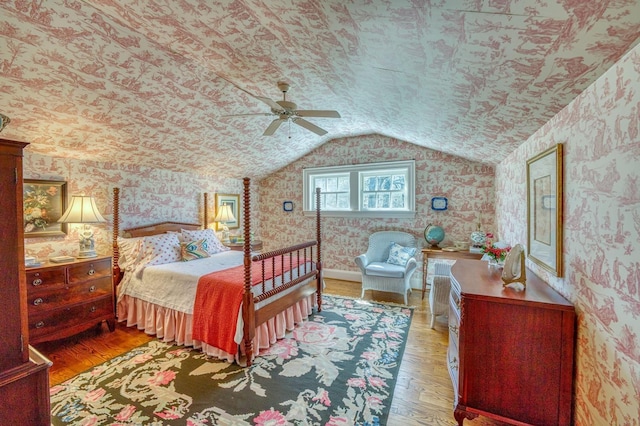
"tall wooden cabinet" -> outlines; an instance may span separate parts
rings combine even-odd
[[[481,415],[511,424],[526,425],[570,425],[572,418],[572,393],[575,334],[575,309],[568,301],[528,270],[526,291],[519,291],[502,285],[501,270],[487,268],[487,262],[476,260],[458,260],[451,269],[448,366],[454,389],[454,416],[460,426],[465,418],[472,419]]]
[[[50,425],[50,409],[48,372],[51,362],[28,345],[28,320],[24,264],[24,249],[22,209],[22,152],[27,143],[0,139],[0,228],[0,402],[0,423],[8,424]]]

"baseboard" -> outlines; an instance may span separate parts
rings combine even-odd
[[[347,281],[360,282],[362,281],[360,272],[339,270],[333,269],[323,269],[323,274],[325,278],[335,279]],[[422,278],[421,270],[415,272],[411,279],[411,285],[412,289],[422,289]]]
[[[359,272],[338,270],[334,269],[323,269],[323,274],[325,278],[329,278],[348,281],[361,282],[361,273]]]

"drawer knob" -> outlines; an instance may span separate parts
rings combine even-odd
[[[94,275],[95,274],[95,270],[93,269],[91,269],[86,273],[90,276]]]
[[[39,321],[39,322],[35,324],[35,328],[40,328],[44,327],[45,323],[43,321]]]
[[[38,278],[37,278],[33,280],[32,283],[33,286],[38,286],[42,284],[42,279]]]
[[[89,292],[93,293],[94,291],[95,293],[96,288],[95,286],[91,286],[89,289]]]
[[[38,298],[33,301],[33,303],[36,307],[37,306],[43,303],[45,301],[41,298]]]
[[[94,306],[93,305],[90,309],[90,313],[91,311],[92,313],[96,311],[96,307]]]

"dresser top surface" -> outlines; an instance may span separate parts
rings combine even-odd
[[[543,281],[528,269],[526,270],[527,278],[525,290],[518,290],[521,286],[516,287],[515,285],[504,287],[501,277],[502,269],[489,268],[486,261],[476,260],[459,260],[452,266],[451,273],[454,279],[460,286],[461,294],[467,297],[499,299],[504,303],[538,303],[559,309],[574,310],[573,305],[549,285]]]

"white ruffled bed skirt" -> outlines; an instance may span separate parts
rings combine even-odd
[[[231,363],[236,362],[241,365],[240,355],[244,355],[244,342],[239,343],[241,354],[231,354],[206,343],[193,339],[192,334],[193,315],[174,310],[135,298],[124,295],[117,305],[117,316],[119,322],[125,322],[128,327],[134,326],[150,335],[154,335],[164,342],[193,347],[208,355]],[[301,323],[311,315],[316,303],[316,295],[315,293],[303,299],[258,327],[253,341],[254,359],[260,350],[267,349],[279,339],[284,338],[286,332],[293,330],[297,324]]]

